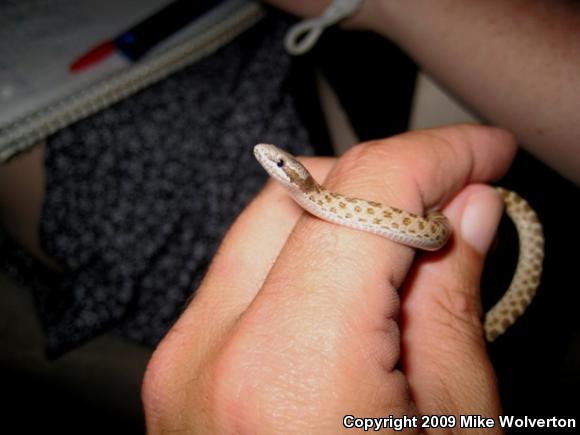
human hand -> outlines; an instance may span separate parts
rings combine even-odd
[[[501,411],[493,371],[486,355],[480,320],[479,280],[484,257],[501,214],[502,202],[491,188],[476,184],[500,177],[508,167],[515,151],[512,136],[500,130],[473,126],[457,126],[407,134],[357,146],[340,159],[303,159],[318,181],[331,171],[325,185],[336,192],[381,202],[416,213],[441,206],[453,225],[455,235],[443,252],[418,257],[413,264],[414,250],[377,236],[334,225],[305,214],[278,185],[269,184],[235,222],[226,237],[194,299],[154,353],[144,379],[143,397],[149,433],[341,433],[344,415],[367,417],[476,414],[495,417]]]

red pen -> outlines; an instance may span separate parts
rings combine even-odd
[[[69,67],[70,72],[76,73],[103,60],[113,53],[119,51],[132,61],[136,61],[161,41],[182,28],[194,19],[202,15],[223,0],[176,0],[126,31],[112,39],[99,44],[74,61]]]

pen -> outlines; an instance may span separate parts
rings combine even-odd
[[[99,44],[75,60],[69,67],[70,72],[78,72],[101,61],[116,51],[120,52],[132,61],[138,60],[157,44],[189,23],[195,18],[201,16],[223,0],[175,0],[152,15],[112,39]]]

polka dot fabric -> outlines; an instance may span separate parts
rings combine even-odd
[[[113,329],[134,340],[154,347],[177,318],[198,285],[222,237],[237,215],[262,186],[267,178],[253,157],[252,146],[258,142],[269,141],[278,143],[297,154],[311,154],[308,136],[297,115],[286,85],[291,60],[283,50],[282,40],[286,27],[278,18],[268,17],[224,48],[210,56],[106,110],[63,130],[48,140],[45,157],[47,189],[41,224],[41,237],[45,250],[65,267],[66,272],[56,285],[36,287],[40,313],[46,328],[49,350],[58,354],[106,330]]]

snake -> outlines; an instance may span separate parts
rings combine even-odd
[[[430,251],[434,251],[442,248],[450,238],[453,229],[449,221],[440,211],[430,211],[422,216],[377,202],[363,199],[349,197],[329,190],[315,180],[309,172],[295,157],[272,144],[259,144],[254,147],[254,154],[257,160],[270,176],[284,186],[291,196],[304,210],[325,221],[358,230],[369,232],[410,247]],[[519,246],[518,259],[511,282],[507,290],[495,304],[484,314],[483,329],[486,340],[491,343],[519,319],[530,304],[538,289],[542,272],[544,253],[544,237],[541,223],[536,213],[526,200],[515,192],[501,187],[495,187],[503,199],[506,213],[513,223],[518,234]]]

